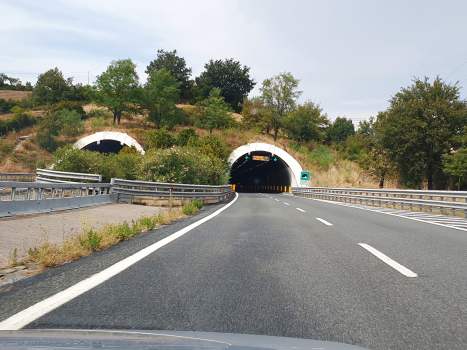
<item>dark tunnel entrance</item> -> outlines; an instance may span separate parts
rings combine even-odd
[[[125,145],[122,145],[119,141],[111,140],[100,140],[99,143],[97,141],[89,144],[83,147],[82,149],[85,150],[93,151],[103,153],[113,153],[118,154],[119,152]]]
[[[233,164],[231,170],[231,184],[235,184],[235,190],[239,192],[281,192],[288,191],[288,187],[291,186],[291,171],[285,162],[279,156],[273,156],[270,152],[260,151],[254,151],[249,154],[245,154],[236,160]]]

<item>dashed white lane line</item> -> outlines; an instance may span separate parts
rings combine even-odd
[[[205,217],[161,240],[120,261],[101,271],[56,294],[21,311],[5,320],[0,322],[0,330],[18,330],[39,318],[106,281],[159,249],[216,216],[234,204],[240,195],[237,192],[235,197],[232,201],[213,213]]]
[[[280,201],[277,199],[275,199],[275,201]]]
[[[376,249],[367,244],[363,243],[358,243],[360,246],[367,250],[374,255],[390,266],[392,267],[407,277],[418,277],[418,275],[390,258]]]
[[[284,202],[285,205],[291,205],[288,203]]]
[[[305,211],[299,208],[296,208],[298,211],[305,212]]]
[[[325,220],[320,218],[317,218],[315,219],[329,226],[333,226],[334,225],[330,223]]]

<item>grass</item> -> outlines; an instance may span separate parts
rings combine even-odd
[[[101,250],[153,229],[196,213],[202,207],[202,203],[198,201],[193,201],[185,200],[183,206],[171,208],[164,213],[160,212],[157,216],[148,217],[144,217],[130,223],[126,222],[120,225],[107,225],[103,228],[98,230],[90,229],[59,244],[52,244],[46,240],[41,246],[29,250],[29,257],[24,261],[18,262],[16,258],[10,262],[10,266],[28,263],[38,263],[44,268],[59,266],[65,263],[85,257],[89,255],[93,252]]]

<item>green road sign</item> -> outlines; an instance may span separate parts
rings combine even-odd
[[[310,173],[308,172],[301,172],[301,181],[309,181],[310,177]]]

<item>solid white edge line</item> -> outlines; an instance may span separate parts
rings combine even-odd
[[[303,209],[297,208],[296,209],[302,212],[305,212]]]
[[[367,244],[363,243],[358,243],[359,245],[377,257],[381,260],[401,273],[407,277],[418,277],[418,275],[390,258],[376,249]]]
[[[315,219],[329,226],[333,226],[334,225],[330,223],[325,220],[320,218],[317,218]]]
[[[128,257],[66,289],[8,318],[0,323],[0,330],[19,330],[30,323],[97,286],[131,266],[157,250],[218,215],[235,203],[239,196],[237,192],[234,200],[218,210],[204,218],[184,228]]]

